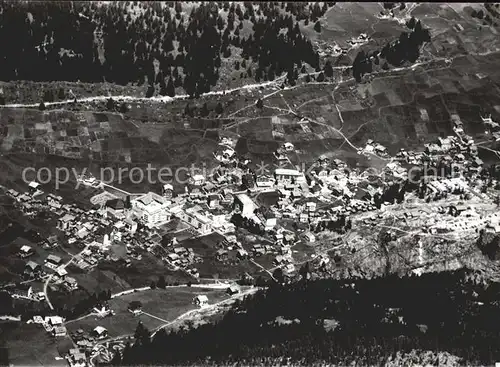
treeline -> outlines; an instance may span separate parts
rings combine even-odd
[[[306,63],[319,70],[319,57],[311,43],[300,31],[298,21],[316,21],[335,3],[327,2],[320,4],[273,2],[245,2],[243,6],[234,3],[210,2],[192,6],[188,16],[181,2],[151,2],[143,3],[126,1],[107,4],[96,2],[1,2],[0,7],[0,38],[4,40],[0,62],[0,80],[66,81],[97,82],[105,81],[123,85],[130,83],[147,86],[146,96],[157,94],[174,96],[176,88],[183,88],[188,95],[195,96],[210,90],[219,81],[222,59],[230,57],[234,49],[241,49],[241,59],[234,62],[233,68],[256,80],[271,80],[285,71],[289,74],[287,80],[292,83],[297,79],[297,71]],[[241,36],[244,26],[252,28],[249,36]],[[259,65],[255,70],[246,65],[250,59]]]
[[[486,287],[475,279],[477,275],[464,269],[452,272],[427,274],[400,278],[395,275],[369,280],[364,279],[339,281],[330,279],[310,281],[305,280],[282,286],[272,282],[268,289],[238,303],[217,324],[206,324],[190,330],[160,331],[151,339],[148,331],[141,327],[136,342],[126,347],[122,355],[116,354],[113,364],[120,365],[275,365],[285,363],[308,365],[320,362],[339,365],[347,365],[354,361],[361,365],[383,365],[402,353],[430,351],[435,353],[448,352],[461,358],[460,364],[489,365],[498,359],[500,352],[500,332],[493,321],[499,311],[500,285],[494,282]],[[412,358],[403,364],[424,364],[417,353],[412,353]],[[424,363],[438,365],[444,361],[436,359]]]
[[[412,17],[406,24],[411,31],[410,33],[403,31],[396,41],[388,43],[379,51],[366,52],[362,50],[359,52],[353,62],[352,69],[353,75],[357,82],[361,82],[363,75],[373,72],[373,65],[378,65],[382,62],[382,69],[389,70],[389,65],[396,66],[400,66],[406,62],[414,63],[420,55],[420,49],[423,44],[431,41],[429,30],[423,27],[420,21]],[[382,59],[386,61],[381,61]]]

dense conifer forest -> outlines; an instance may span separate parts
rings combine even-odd
[[[477,275],[466,270],[452,272],[426,274],[401,278],[395,275],[369,280],[315,280],[283,285],[271,284],[268,289],[240,302],[216,324],[205,324],[195,329],[170,332],[160,331],[151,340],[149,331],[141,325],[137,327],[135,344],[127,346],[122,356],[117,355],[112,363],[128,365],[148,364],[161,365],[198,365],[202,364],[225,365],[236,363],[240,365],[277,364],[288,362],[303,365],[323,362],[346,365],[353,361],[361,365],[375,365],[388,363],[403,355],[402,363],[429,363],[435,365],[443,363],[443,354],[456,356],[462,364],[491,364],[500,358],[500,333],[495,322],[499,311],[500,286],[496,283],[486,284],[478,280]]]
[[[118,2],[111,4],[101,4],[95,2],[3,2],[0,6],[0,36],[2,40],[2,56],[0,60],[0,80],[7,81],[23,80],[42,81],[62,80],[66,81],[97,82],[105,81],[123,85],[130,83],[149,86],[147,94],[151,95],[157,90],[160,94],[174,96],[176,87],[182,87],[190,95],[196,95],[210,90],[218,82],[221,59],[231,57],[231,49],[235,47],[241,49],[242,60],[235,63],[235,68],[255,77],[257,81],[264,79],[271,80],[287,71],[291,83],[304,62],[319,70],[319,56],[308,39],[300,32],[298,21],[305,19],[316,22],[334,3],[317,4],[264,2],[255,4],[248,2],[243,6],[236,4],[208,2],[191,7],[191,13],[187,15],[180,2],[170,2],[166,7],[157,2]],[[253,70],[246,70],[245,65],[250,58],[259,65]],[[240,33],[244,26],[251,27],[250,36],[244,37]]]

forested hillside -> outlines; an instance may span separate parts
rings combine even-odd
[[[500,332],[495,321],[500,310],[498,303],[500,288],[497,282],[488,286],[477,282],[475,276],[466,270],[447,273],[434,273],[402,278],[392,276],[370,280],[352,280],[340,281],[330,280],[304,281],[283,286],[275,285],[240,303],[217,324],[207,324],[190,331],[160,332],[150,341],[148,331],[139,326],[137,333],[138,341],[124,350],[123,361],[118,355],[114,360],[115,364],[136,365],[140,364],[179,365],[209,363],[216,365],[238,363],[242,365],[256,365],[261,363],[275,365],[286,361],[300,365],[306,365],[323,362],[346,365],[354,361],[361,365],[390,364],[399,365],[416,364],[491,364],[500,358]]]
[[[182,88],[190,95],[196,95],[210,90],[218,81],[222,60],[231,57],[232,49],[241,49],[241,56],[232,62],[232,67],[247,77],[270,80],[286,71],[291,84],[305,62],[319,71],[319,58],[310,41],[300,31],[298,21],[316,21],[335,3],[310,4],[304,3],[258,3],[246,2],[244,6],[219,2],[196,3],[124,2],[102,3],[94,2],[4,2],[0,6],[0,36],[3,41],[0,62],[0,80],[7,81],[21,80],[44,81],[62,80],[66,81],[97,82],[105,81],[123,85],[130,83],[149,86],[148,94],[175,95],[175,88]],[[250,58],[253,62],[253,69],[246,64]]]

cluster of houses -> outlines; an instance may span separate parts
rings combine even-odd
[[[170,251],[167,255],[162,257],[163,260],[167,262],[173,266],[173,270],[181,269],[197,279],[199,277],[199,273],[194,264],[203,260],[200,257],[196,256],[192,248],[186,248],[181,246],[177,246],[172,248],[172,243],[176,242],[174,238],[169,247]]]

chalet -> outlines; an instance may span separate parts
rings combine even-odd
[[[302,236],[302,237],[305,241],[310,243],[314,243],[316,239],[313,233],[309,232],[305,232]]]
[[[307,223],[309,219],[309,217],[307,213],[300,213],[299,216],[299,222],[303,223]]]
[[[253,255],[257,257],[265,254],[265,250],[261,245],[257,244],[258,245],[254,245],[252,251],[253,249]]]
[[[172,262],[176,261],[180,259],[180,256],[178,254],[174,253],[171,253],[167,255],[167,260]]]
[[[64,322],[64,320],[62,317],[58,316],[46,316],[44,320],[45,324],[46,324],[50,327],[62,326]]]
[[[236,255],[238,259],[244,259],[248,257],[248,252],[246,250],[242,249],[238,249]]]
[[[270,230],[276,226],[277,224],[277,220],[276,216],[273,211],[270,210],[264,207],[263,207],[259,210],[258,211],[257,216],[264,225],[266,231]]]
[[[71,224],[75,219],[75,216],[70,214],[66,214],[58,220],[57,226],[60,230],[64,231],[68,230]]]
[[[40,275],[42,271],[41,265],[38,264],[32,261],[28,261],[26,265],[24,270],[23,275],[28,278],[32,278],[36,277]]]
[[[207,203],[210,208],[216,208],[219,204],[219,195],[215,194],[212,194],[208,196]]]
[[[169,221],[171,216],[167,206],[171,203],[165,198],[152,192],[150,192],[131,201],[131,205],[136,216],[146,225],[150,227],[153,226],[158,226]]]
[[[49,254],[45,261],[45,265],[50,268],[54,269],[61,265],[62,261],[62,259],[55,255],[51,254]]]
[[[68,291],[73,291],[78,289],[78,283],[76,279],[72,277],[67,276],[64,280],[64,285]]]
[[[80,350],[81,349],[74,348],[70,349],[67,358],[70,367],[86,367],[87,365],[87,359],[85,353]]]
[[[199,186],[203,185],[205,182],[205,178],[203,175],[199,174],[195,175],[193,175],[190,180],[190,182],[192,185]]]
[[[303,174],[297,170],[293,169],[288,169],[280,168],[275,170],[275,177],[278,182],[283,184],[286,183],[296,183],[305,180],[305,178]]]
[[[19,249],[18,256],[22,258],[26,258],[33,255],[34,254],[34,250],[30,246],[24,245]]]
[[[98,326],[94,328],[91,334],[94,337],[99,340],[101,339],[105,339],[108,335],[108,330],[105,328],[101,326]]]
[[[124,229],[130,233],[133,234],[137,231],[138,226],[137,222],[133,220],[130,218],[126,218],[124,221]]]
[[[227,260],[228,256],[228,251],[224,249],[218,249],[216,253],[216,259],[220,261],[222,261]]]
[[[242,177],[242,184],[245,188],[249,189],[253,189],[255,186],[255,180],[252,174],[244,174]]]
[[[201,207],[198,205],[187,209],[183,211],[181,210],[176,213],[176,216],[191,226],[201,234],[207,234],[212,231],[211,220],[205,215],[201,211]]]
[[[128,310],[135,315],[142,313],[142,303],[139,301],[133,301],[129,303]]]
[[[55,337],[61,337],[66,336],[67,332],[67,330],[65,326],[61,325],[62,326],[56,326],[52,329],[51,334]]]
[[[118,198],[114,198],[106,201],[105,206],[106,211],[111,214],[118,217],[119,216],[123,215],[123,214],[125,210],[125,203],[122,199]]]
[[[40,185],[38,182],[34,181],[33,181],[28,184],[30,192],[34,193],[35,192],[39,189]]]
[[[198,296],[194,297],[193,302],[196,306],[202,307],[208,305],[208,297],[205,295],[196,295]]]
[[[168,199],[171,199],[173,196],[173,186],[170,184],[164,184],[163,189],[163,196]]]
[[[231,285],[231,286],[227,288],[226,293],[230,295],[238,294],[240,292],[240,288],[236,285]]]
[[[294,264],[287,264],[283,269],[283,273],[288,276],[289,275],[290,275],[295,271],[295,267]]]
[[[275,181],[271,176],[267,175],[258,175],[256,181],[256,186],[259,187],[273,187]]]

